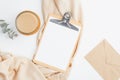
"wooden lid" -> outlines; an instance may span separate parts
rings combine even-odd
[[[22,12],[17,16],[16,21],[16,26],[19,32],[26,35],[31,35],[35,33],[39,30],[40,26],[40,20],[38,16],[38,14],[37,16],[34,12],[30,11],[24,11]]]

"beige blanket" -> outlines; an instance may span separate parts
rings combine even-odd
[[[59,16],[63,16],[65,12],[70,12],[72,16],[73,20],[76,20],[74,21],[78,22],[82,24],[82,11],[81,4],[81,0],[42,0],[42,6],[43,12],[42,10],[43,14],[43,16],[45,23],[47,19],[47,18],[49,15],[50,14],[54,14]]]
[[[51,70],[47,68],[41,66],[33,63],[31,60],[21,57],[14,57],[13,55],[6,53],[0,52],[0,80],[66,80],[65,77],[64,73],[60,73],[56,71]]]

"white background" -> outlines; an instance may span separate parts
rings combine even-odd
[[[40,16],[41,16],[41,2],[38,0],[0,0],[0,19],[2,19],[6,20],[6,22],[10,24],[9,27],[16,28],[15,24],[15,20],[18,14],[23,11],[28,10],[30,10],[36,13]],[[32,56],[35,51],[36,45],[36,41],[37,33],[31,36],[26,36],[19,34],[19,36],[13,40],[9,39],[7,35],[0,33],[0,49],[1,51],[5,51],[8,52],[13,53],[18,56],[24,56],[30,58],[32,58]]]
[[[78,51],[73,64],[74,64],[70,75],[68,80],[103,80],[102,78],[94,69],[84,58],[96,45],[104,39],[107,39],[110,44],[120,53],[120,35],[119,37],[120,31],[120,9],[120,1],[118,0],[81,0],[83,12],[84,24],[83,34],[81,40]],[[24,10],[31,10],[35,12],[41,16],[42,18],[41,11],[41,0],[0,0],[0,19],[5,19],[8,23],[12,24],[9,26],[14,27],[15,27],[15,19],[18,13]],[[28,46],[27,50],[25,49],[18,53],[13,53],[16,55],[24,56],[30,58],[31,58],[34,51],[35,46],[34,42],[35,40],[36,34],[28,38],[29,39],[29,43],[31,42],[32,47],[30,46]],[[0,33],[0,45],[3,44],[0,47],[0,50],[10,51],[9,50],[12,52],[9,48],[9,47],[5,48],[10,45],[7,45],[12,43],[5,44],[7,43],[5,42],[10,42],[3,36],[4,35]],[[25,37],[21,35],[20,36],[18,39],[18,40],[22,41],[22,37]],[[19,49],[18,45],[13,51],[17,52],[17,49]],[[2,47],[3,45],[4,47]],[[27,42],[27,39],[26,40]]]

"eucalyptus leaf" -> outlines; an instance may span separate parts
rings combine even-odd
[[[2,23],[1,26],[1,28],[4,28],[5,27],[6,29],[9,24],[5,23]]]
[[[8,29],[6,28],[2,28],[2,32],[5,33],[9,32],[10,31],[9,27]]]
[[[4,20],[0,20],[0,22],[6,21]]]
[[[4,34],[7,33],[9,38],[12,39],[15,37],[19,36],[18,35],[16,32],[9,28],[8,27],[9,24],[4,21],[5,20],[0,20],[0,26],[2,29],[2,31]]]

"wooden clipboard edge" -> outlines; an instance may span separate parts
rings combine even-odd
[[[39,48],[40,42],[43,36],[45,28],[46,28],[46,24],[48,23],[50,17],[54,17],[61,20],[63,18],[61,16],[57,16],[57,15],[50,14],[47,19],[48,20],[44,23],[44,27],[41,33],[38,46],[36,50],[35,54],[33,58],[33,62],[37,64],[41,64],[39,65],[44,66],[53,70],[58,71],[65,73],[67,73],[71,70],[69,70],[72,66],[72,62],[77,50],[79,42],[80,42],[81,32],[82,34],[82,29],[83,27],[81,26],[83,25],[79,23],[74,21],[74,19],[73,21],[71,18],[70,23],[78,26],[75,27],[80,26],[81,28],[78,29],[80,29],[78,39],[77,39],[75,47],[71,55],[71,57],[69,61],[68,68],[67,66],[66,70],[64,70],[57,68],[53,66],[51,66],[42,62],[39,61],[35,59],[35,57]]]

